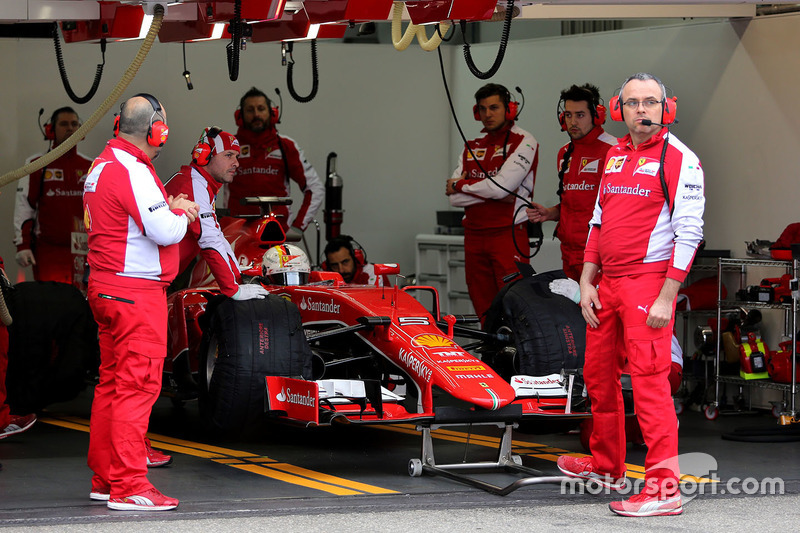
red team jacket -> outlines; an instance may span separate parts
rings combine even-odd
[[[563,189],[559,204],[560,212],[556,235],[561,242],[562,252],[567,251],[573,254],[579,254],[579,262],[582,257],[589,231],[589,222],[591,218],[604,168],[606,155],[609,149],[617,143],[617,138],[607,133],[597,125],[583,138],[572,141],[573,149],[563,180]],[[557,172],[561,170],[565,153],[569,146],[569,142],[560,149],[557,160]]]
[[[524,198],[531,199],[538,162],[537,141],[530,133],[511,123],[497,131],[489,133],[480,138],[470,141],[469,145],[485,171],[505,188],[518,194]],[[475,230],[508,227],[513,216],[523,201],[513,197],[493,184],[479,169],[470,152],[465,149],[451,178],[459,178],[463,172],[467,172],[465,179],[456,182],[457,193],[448,196],[451,205],[465,208],[464,228]],[[514,222],[518,224],[526,221],[527,217],[524,209],[520,209]]]
[[[92,161],[76,151],[74,147],[61,157],[42,169],[20,179],[17,186],[14,215],[15,243],[18,251],[30,248],[33,237],[51,245],[69,247],[71,243],[71,233],[84,230],[80,227],[83,218],[82,197],[85,178]],[[39,158],[41,153],[26,161],[29,163]]]
[[[167,194],[148,156],[125,139],[116,138],[109,141],[103,151],[94,162],[85,183],[83,200],[84,218],[89,240],[90,279],[126,287],[149,287],[154,282],[169,284],[178,273],[179,259],[178,247],[169,245],[180,243],[188,229],[184,211],[176,210],[173,215],[167,203]]]
[[[599,264],[605,276],[626,276],[641,273],[665,272],[667,277],[682,282],[689,270],[697,248],[703,237],[704,179],[702,168],[696,155],[665,128],[635,149],[629,134],[608,152],[602,181],[590,225],[590,231],[585,252],[585,261]],[[665,158],[665,177],[673,210],[671,215],[664,196],[659,176],[660,160],[664,141],[668,143]]]
[[[238,291],[241,275],[235,255],[230,245],[223,235],[215,214],[215,198],[222,184],[212,178],[202,167],[193,164],[182,167],[168,182],[164,187],[169,195],[176,196],[181,193],[188,194],[188,199],[198,204],[198,217],[188,228],[187,234],[180,243],[180,261],[179,272],[185,270],[193,258],[199,253],[203,256],[223,294],[230,297]]]
[[[304,230],[321,206],[324,195],[324,187],[317,173],[307,160],[297,143],[289,137],[279,136],[274,128],[270,128],[258,134],[243,128],[239,128],[236,135],[240,144],[239,169],[232,183],[227,186],[226,203],[232,216],[259,214],[259,206],[242,206],[239,199],[250,196],[268,196],[289,197],[290,179],[297,183],[303,195],[303,201],[289,225],[288,218],[289,210],[287,206],[275,206],[272,211],[285,217],[280,220],[285,229],[290,225]]]

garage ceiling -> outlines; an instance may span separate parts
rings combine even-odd
[[[234,0],[179,0],[168,2],[150,2],[143,0],[1,0],[0,5],[0,37],[47,37],[54,22],[69,23],[95,24],[103,29],[103,37],[114,38],[112,26],[121,19],[129,25],[133,24],[131,10],[137,11],[140,20],[142,11],[151,13],[156,4],[168,5],[164,21],[186,26],[197,32],[197,26],[207,27],[225,24],[234,17]],[[621,0],[600,4],[595,0],[517,0],[515,5],[522,8],[517,19],[550,19],[573,20],[688,18],[728,18],[753,17],[767,10],[778,12],[800,8],[797,2],[776,2],[708,0],[704,1],[640,0]],[[295,24],[301,18],[324,25],[343,25],[371,21],[375,22],[391,20],[392,0],[240,0],[242,22],[276,25],[276,38],[266,40],[282,40],[280,25]],[[487,20],[495,8],[504,9],[508,0],[404,0],[403,19],[426,24],[430,19],[418,21],[419,13],[436,13],[432,20],[452,19],[476,21]],[[79,36],[74,40],[91,40],[91,32],[83,38]],[[65,31],[65,40],[71,41]]]

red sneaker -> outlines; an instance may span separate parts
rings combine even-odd
[[[624,501],[612,502],[609,505],[610,510],[618,515],[634,517],[671,515],[681,514],[683,510],[680,491],[673,495],[660,499],[658,494],[653,495],[642,492]]]
[[[110,488],[107,487],[103,488],[97,487],[93,487],[90,493],[90,500],[97,501],[108,501],[110,497]]]
[[[0,429],[0,440],[5,438],[11,435],[23,432],[27,430],[36,422],[37,418],[35,414],[31,412],[31,414],[19,416],[12,415],[8,424],[5,428]]]
[[[159,511],[175,509],[179,504],[179,500],[167,497],[154,488],[152,488],[142,493],[118,498],[112,498],[108,500],[107,507],[113,510],[129,510],[152,511]]]
[[[166,466],[171,464],[173,460],[172,456],[152,448],[149,439],[145,437],[145,442],[147,453],[147,467],[152,468]]]
[[[626,480],[625,475],[618,478],[614,478],[608,474],[600,473],[595,470],[591,456],[579,457],[563,455],[558,458],[557,465],[560,471],[568,476],[592,481],[597,483],[601,486],[614,490],[618,490],[622,488]]]

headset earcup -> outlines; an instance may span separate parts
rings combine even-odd
[[[155,147],[160,147],[164,145],[168,139],[169,131],[168,126],[163,121],[157,120],[152,124],[148,133],[147,140],[148,144]]]
[[[365,263],[365,258],[363,250],[359,249],[354,249],[354,258],[357,266],[359,267],[363,267]]]
[[[669,98],[666,98],[662,109],[662,118],[661,123],[665,125],[673,124],[675,122],[677,110],[677,97],[673,97]]]
[[[565,113],[561,111],[558,115],[558,122],[561,128],[561,131],[567,131],[567,128],[565,118]]]
[[[241,109],[236,109],[234,113],[235,125],[238,127],[242,127],[243,123]]]
[[[622,105],[619,100],[619,96],[615,96],[611,98],[609,104],[610,112],[610,116],[613,121],[623,121]]]
[[[55,136],[54,127],[52,123],[49,122],[44,125],[44,133],[45,139],[51,141],[55,140]]]
[[[473,108],[473,114],[474,118],[476,121],[480,121],[481,119],[479,110],[477,105],[474,105]]]
[[[506,110],[505,119],[509,121],[517,120],[516,119],[518,112],[519,105],[516,101],[511,101],[508,105]]]
[[[605,123],[606,119],[607,113],[605,106],[601,105],[597,105],[595,109],[596,111],[596,115],[594,118],[594,125],[599,126]]]
[[[194,163],[199,166],[206,166],[210,161],[212,150],[210,145],[204,142],[202,142],[197,144],[193,150],[192,155]]]
[[[119,135],[120,125],[120,116],[116,115],[114,119],[113,134],[115,138]]]

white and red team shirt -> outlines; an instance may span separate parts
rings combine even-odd
[[[240,126],[236,136],[240,143],[239,168],[233,182],[225,186],[220,196],[220,206],[227,206],[232,216],[249,215],[257,215],[261,212],[258,205],[241,206],[239,199],[250,196],[267,196],[288,197],[290,193],[290,179],[298,185],[303,195],[303,201],[289,224],[289,206],[273,206],[273,211],[280,216],[279,220],[285,229],[291,226],[304,230],[312,220],[322,204],[324,196],[324,186],[313,166],[308,162],[298,144],[291,137],[279,136],[273,127],[257,134]]]
[[[164,185],[167,193],[173,196],[183,193],[198,205],[198,216],[194,222],[189,225],[187,233],[179,245],[180,255],[180,265],[178,271],[182,273],[199,253],[207,263],[222,293],[227,296],[232,296],[238,291],[241,280],[241,276],[236,257],[229,243],[225,238],[215,214],[215,198],[222,184],[213,179],[202,167],[193,164],[184,166]]]
[[[84,186],[84,219],[88,235],[90,278],[105,283],[128,287],[150,287],[154,281],[168,285],[178,273],[179,251],[177,245],[186,234],[188,221],[184,210],[170,210],[167,201],[167,194],[148,156],[138,148],[124,139],[116,138],[110,140],[101,154],[94,160]]]
[[[704,190],[704,176],[698,157],[665,128],[635,149],[629,135],[623,138],[608,153],[599,192],[590,225],[590,230],[585,252],[585,261],[600,265],[603,274],[609,276],[628,276],[642,273],[665,272],[667,277],[683,282],[691,266],[696,250],[703,238]],[[664,174],[673,210],[672,215],[664,196],[659,174],[660,160],[664,141],[668,143],[664,159]]]
[[[609,149],[619,142],[617,138],[605,132],[602,127],[596,126],[586,135],[580,139],[571,141],[573,147],[563,179],[559,208],[559,218],[556,234],[561,243],[562,250],[577,253],[579,258],[582,258],[589,231],[589,224],[597,197],[598,189],[603,173],[606,155]],[[557,171],[560,172],[563,164],[564,157],[570,144],[569,142],[560,149],[557,160]]]
[[[523,198],[528,199],[532,196],[538,162],[538,144],[534,137],[528,132],[510,122],[503,127],[468,143],[483,169],[498,183],[508,190],[515,192]],[[463,172],[467,172],[466,178],[457,181],[455,187],[457,192],[448,196],[451,205],[455,207],[465,207],[465,216],[462,224],[465,228],[475,230],[500,228],[527,221],[527,216],[524,209],[520,209],[523,201],[510,195],[489,180],[480,169],[469,150],[465,148],[451,177],[460,178]],[[512,223],[515,211],[518,215]]]
[[[384,275],[378,276],[375,273],[373,264],[368,263],[365,265],[357,265],[357,270],[353,278],[351,285],[366,285],[389,286],[390,284],[388,277]]]
[[[83,211],[82,200],[84,182],[92,160],[77,152],[77,148],[73,147],[62,156],[42,169],[20,179],[17,186],[14,213],[14,243],[19,251],[31,248],[32,241],[40,240],[54,246],[70,247],[72,232],[82,232]],[[38,154],[25,161],[30,164],[44,154]]]

